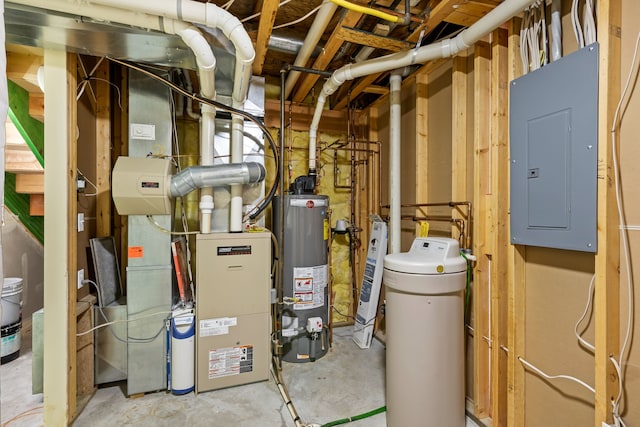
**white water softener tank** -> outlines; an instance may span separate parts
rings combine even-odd
[[[386,288],[386,386],[387,426],[392,427],[420,426],[461,427],[465,425],[464,356],[463,348],[464,328],[464,292],[467,265],[466,261],[459,253],[459,246],[457,240],[446,238],[416,238],[408,253],[399,253],[387,255],[384,260],[383,282]]]
[[[178,309],[173,312],[171,320],[170,361],[170,381],[172,394],[181,395],[189,393],[194,390],[195,380],[195,368],[194,364],[195,352],[195,318],[191,309]]]

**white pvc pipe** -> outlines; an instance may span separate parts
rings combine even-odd
[[[399,253],[401,250],[401,162],[400,154],[401,138],[401,85],[402,79],[400,74],[393,73],[390,77],[390,106],[389,127],[390,131],[389,148],[389,191],[390,213],[389,247],[390,253]]]
[[[315,173],[316,165],[315,152],[318,126],[327,97],[334,93],[345,81],[376,73],[380,73],[415,64],[424,63],[436,59],[450,57],[470,47],[483,37],[520,12],[536,0],[506,0],[453,39],[447,39],[409,51],[404,51],[355,64],[348,64],[335,71],[324,85],[319,95],[310,128],[309,143],[309,170]]]
[[[242,210],[243,204],[243,186],[239,184],[230,185],[230,204],[229,231],[233,233],[242,231],[242,222],[243,214]],[[231,152],[230,163],[236,164],[243,162],[244,134],[244,119],[234,114],[232,118],[231,135]],[[234,108],[242,109],[244,105],[234,102]]]
[[[216,59],[210,46],[199,30],[191,26],[176,31],[188,47],[192,50],[196,58],[200,83],[200,93],[204,98],[215,99],[215,77]],[[201,108],[200,127],[200,164],[204,166],[213,166],[215,126],[215,117],[216,111],[213,106],[203,104]],[[201,232],[207,234],[211,232],[211,219],[214,207],[213,200],[213,187],[205,187],[200,190],[200,218]]]
[[[214,81],[215,59],[210,48],[198,30],[182,22],[184,20],[220,29],[233,44],[236,50],[236,59],[233,91],[232,96],[234,107],[242,109],[246,99],[251,77],[251,68],[255,55],[252,42],[241,22],[227,11],[211,3],[205,4],[189,0],[177,0],[175,4],[164,2],[147,2],[143,0],[97,0],[92,4],[77,4],[64,0],[17,0],[16,3],[28,4],[36,7],[87,16],[101,20],[112,21],[180,35],[188,46],[193,50],[197,60],[201,83],[201,95],[207,98],[215,98],[215,85]],[[213,140],[215,133],[215,109],[204,104],[201,109],[201,165],[213,165]],[[201,232],[206,233],[210,232],[210,218],[213,207],[213,189],[202,189],[200,205],[201,213]],[[233,209],[233,228],[237,228],[238,217],[241,229],[242,213],[241,186],[236,186],[232,191],[236,196],[232,204]],[[242,123],[238,126],[241,130],[232,134],[232,151],[241,151],[236,157],[238,163],[242,162]]]
[[[251,69],[255,56],[255,52],[251,39],[240,21],[226,10],[211,3],[203,3],[192,0],[159,1],[151,2],[147,0],[93,0],[93,3],[124,9],[203,25],[221,30],[226,37],[231,41],[235,48],[236,62],[234,80],[234,88],[232,96],[235,101],[244,102],[248,91],[251,75]]]
[[[324,1],[315,18],[309,30],[302,46],[294,62],[294,66],[305,67],[326,28],[330,22],[338,6],[329,0]],[[299,71],[290,71],[285,83],[285,91],[284,98],[287,99],[291,93],[300,75]]]

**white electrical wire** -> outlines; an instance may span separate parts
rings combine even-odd
[[[222,6],[220,7],[223,9],[228,10],[235,1],[236,0],[230,0]]]
[[[129,322],[138,320],[158,315],[159,314],[170,314],[173,312],[158,312],[143,316],[137,317],[133,319],[127,319],[110,321],[104,312],[102,303],[103,299],[102,290],[97,284],[97,283],[91,280],[84,280],[83,283],[87,283],[93,285],[97,291],[98,307],[100,313],[106,322],[88,330],[76,334],[76,336],[82,336],[90,333],[98,329],[118,323]],[[139,343],[150,342],[156,339],[162,332],[165,328],[163,318],[163,325],[157,333],[150,337],[144,338],[137,338],[129,337],[126,339],[119,337],[111,327],[110,329],[111,334],[119,341],[126,343]]]
[[[595,389],[591,386],[583,381],[575,377],[566,375],[549,375],[525,360],[525,359],[519,356],[516,358],[525,366],[530,369],[534,372],[543,377],[550,380],[557,379],[564,379],[572,381],[577,383],[581,385],[589,390],[595,394]]]
[[[628,102],[627,95],[628,90],[633,88],[631,82],[636,80],[638,70],[637,68],[638,50],[640,43],[640,33],[638,33],[635,44],[633,57],[625,83],[617,106],[615,112],[611,130],[614,171],[614,178],[616,201],[620,227],[620,232],[622,239],[628,289],[628,296],[627,300],[628,308],[627,325],[625,337],[617,361],[617,366],[620,372],[619,377],[620,387],[623,387],[624,375],[624,360],[626,351],[630,341],[633,327],[634,309],[633,303],[634,293],[634,289],[629,242],[621,191],[620,174],[620,170],[618,157],[617,136],[623,117],[622,118],[623,107]],[[619,407],[624,396],[621,392],[616,401],[616,406]],[[619,418],[620,422],[624,425],[623,420]]]
[[[627,427],[623,420],[619,413],[620,407],[620,401],[623,394],[623,389],[622,374],[620,366],[617,361],[613,356],[608,357],[613,364],[616,371],[618,378],[618,394],[616,398],[612,400],[612,413],[615,424],[618,427]]]
[[[587,303],[584,310],[582,315],[577,322],[574,328],[574,332],[576,337],[581,344],[593,352],[595,352],[595,346],[584,339],[578,331],[579,326],[586,317],[592,305],[593,295],[595,280],[595,273],[591,279],[588,292],[588,296]]]
[[[255,18],[260,16],[262,12],[258,12],[251,15],[240,20],[240,22],[244,23]],[[281,7],[293,0],[283,0],[279,5],[279,7]]]
[[[579,0],[573,0],[572,4],[571,13],[571,19],[574,32],[579,48],[583,48],[585,46],[582,28],[580,23],[579,12]]]
[[[585,45],[589,45],[596,42],[596,25],[594,15],[593,4],[593,0],[586,0],[583,12],[584,26],[584,35]]]
[[[524,14],[521,22],[520,37],[520,53],[524,75],[530,71],[530,65],[528,51],[528,36],[529,28],[530,12],[528,7],[524,12]]]
[[[273,30],[275,30],[283,28],[289,26],[294,25],[305,20],[317,12],[321,8],[322,4],[313,9],[302,17],[284,24],[281,24],[273,27]]]
[[[172,131],[174,143],[174,148],[176,155],[176,162],[178,173],[183,169],[180,161],[180,147],[175,113],[176,109],[173,95],[170,98],[170,102],[172,113]],[[189,234],[185,236],[186,250],[187,270],[190,290],[193,298],[195,298],[195,291],[193,281],[193,277],[191,261],[191,255]],[[188,219],[186,214],[185,201],[184,197],[180,200],[181,214],[181,219],[184,232],[189,232],[189,228]]]
[[[194,231],[176,232],[169,230],[163,227],[159,224],[153,219],[152,215],[146,215],[148,222],[158,230],[166,234],[173,235],[192,235],[199,234],[199,231]]]
[[[520,54],[524,73],[535,70],[548,63],[548,41],[546,19],[546,6],[544,1],[538,0],[525,9],[521,23],[520,36]]]
[[[98,189],[96,185],[90,180],[88,179],[84,173],[82,173],[78,168],[77,171],[84,179],[87,182],[95,189],[95,192],[93,193],[85,193],[84,195],[88,197],[96,196],[98,191]]]

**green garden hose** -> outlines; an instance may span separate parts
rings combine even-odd
[[[386,405],[376,409],[368,412],[351,417],[338,420],[327,423],[321,425],[321,427],[330,427],[348,423],[359,420],[367,418],[377,414],[382,413],[386,411]]]

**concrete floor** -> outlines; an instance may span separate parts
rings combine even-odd
[[[73,426],[133,426],[176,427],[185,426],[232,427],[286,427],[294,425],[273,380],[204,393],[175,396],[163,392],[151,393],[138,398],[127,398],[118,385],[99,388],[76,420]],[[370,411],[384,405],[384,377],[385,355],[384,345],[375,340],[369,350],[359,349],[351,340],[351,328],[339,328],[335,330],[332,350],[324,357],[314,363],[298,364],[284,363],[283,376],[293,402],[303,422],[321,424]],[[19,358],[0,367],[0,415],[2,427],[42,426],[42,394],[31,395],[31,364],[30,337],[24,335],[21,354]],[[379,414],[347,425],[355,427],[386,427],[385,414]],[[467,427],[478,427],[475,423],[467,419]]]

